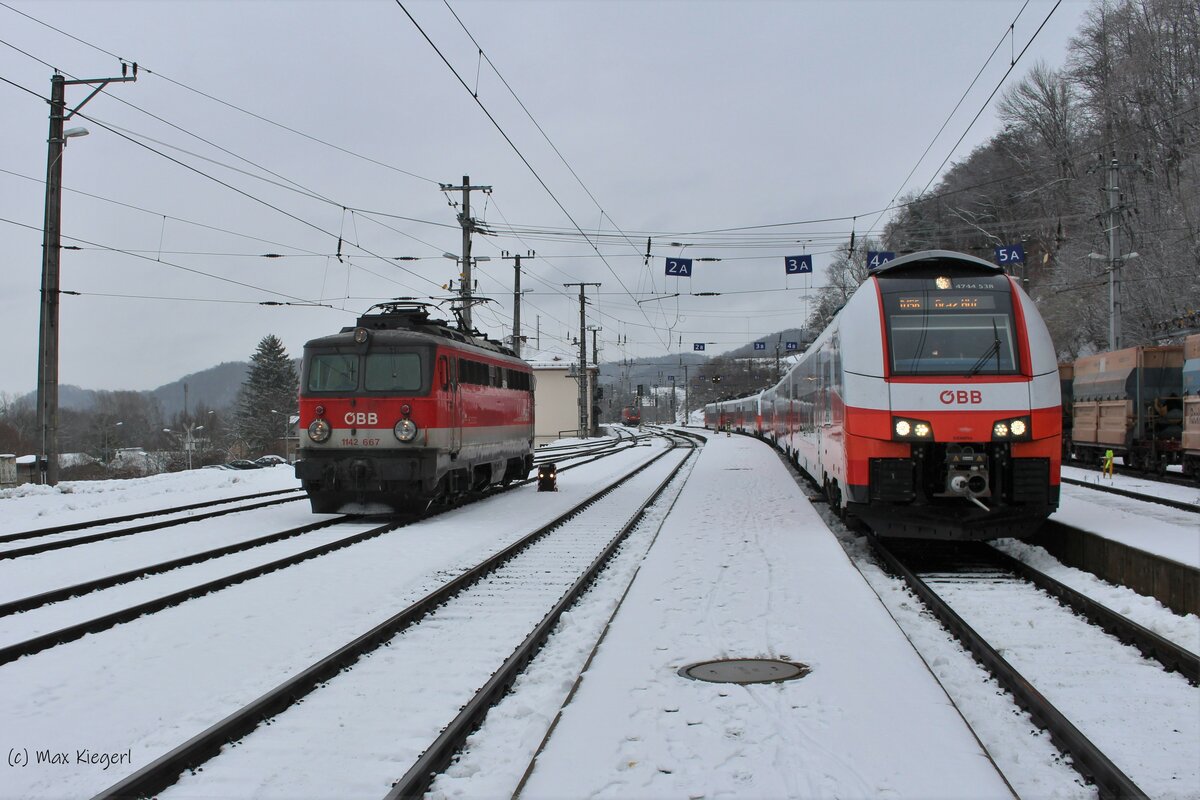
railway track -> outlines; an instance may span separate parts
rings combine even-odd
[[[894,574],[899,575],[955,636],[1071,758],[1076,769],[1098,787],[1102,797],[1142,797],[1168,795],[1173,775],[1162,775],[1163,764],[1192,764],[1200,724],[1194,714],[1200,667],[1197,657],[1070,589],[987,546],[955,549],[949,558],[942,547],[933,559],[908,547],[898,552],[871,536],[872,549]],[[1130,740],[1141,743],[1140,753],[1155,749],[1166,755],[1157,765],[1127,751],[1123,742]],[[1175,786],[1195,786],[1199,776],[1186,774]],[[1131,712],[1130,691],[1139,691],[1142,706]],[[1162,666],[1156,669],[1146,662],[1152,657]],[[1113,641],[1107,634],[1135,648]],[[1085,615],[1090,624],[1074,616]]]
[[[1070,485],[1083,487],[1128,498],[1162,505],[1181,510],[1200,513],[1200,504],[1152,495],[1091,482],[1064,477],[1060,477],[1061,482]]]
[[[250,770],[277,785],[280,774],[308,793],[346,794],[371,785],[390,798],[419,795],[434,774],[443,767],[548,636],[562,613],[574,602],[689,460],[695,446],[689,444],[682,458],[669,449],[580,501],[548,524],[534,529],[496,554],[447,581],[426,596],[97,796],[105,798],[150,795],[172,786],[170,794],[210,793]],[[393,726],[396,719],[405,719],[404,736],[389,738],[378,750],[378,760],[363,759],[363,740],[377,741],[378,725]],[[326,711],[335,707],[346,727],[330,731]],[[287,742],[310,741],[299,753]]]
[[[26,638],[17,639],[0,628],[0,665],[30,655],[183,603],[385,534],[411,523],[418,518],[399,518],[378,525],[356,526],[344,534],[334,531],[322,537],[319,544],[290,552],[280,558],[267,556],[257,564],[200,581],[183,581],[187,585],[97,614],[81,610],[75,613],[58,610],[48,618],[59,622]],[[48,590],[0,603],[0,619],[71,600],[76,607],[90,605],[81,599],[92,593],[138,583],[136,595],[146,594],[145,579],[232,556],[323,531],[356,519],[352,516],[338,516],[206,550]],[[274,505],[285,499],[227,509],[211,514],[109,532],[100,538],[86,537],[69,541],[80,544],[110,539],[191,521],[205,520],[216,516]],[[558,469],[561,473],[620,452],[612,448],[564,456],[565,461],[576,460]],[[507,487],[481,493],[455,505],[438,507],[421,520],[531,482],[530,478]],[[73,619],[67,625],[60,622],[65,618]]]

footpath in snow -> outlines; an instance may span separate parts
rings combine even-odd
[[[521,797],[883,796],[964,798],[1012,796],[1009,788],[940,687],[773,451],[751,438],[718,436],[711,439],[627,594],[579,687],[530,772]],[[679,676],[679,669],[695,662],[728,658],[776,658],[804,663],[812,672],[796,681],[751,685],[706,683]]]

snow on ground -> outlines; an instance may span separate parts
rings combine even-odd
[[[611,615],[613,623],[535,764],[523,793],[527,797],[570,796],[1008,796],[1009,790],[987,759],[993,758],[1021,797],[1094,798],[1048,740],[902,586],[875,566],[862,541],[830,519],[849,561],[772,450],[750,438],[714,436],[660,532],[661,510],[623,549],[604,580],[565,616],[556,635],[473,739],[471,747],[434,787],[434,797],[506,796],[524,773]],[[432,563],[449,572],[488,541],[498,545],[515,533],[534,507],[548,512],[612,471],[608,466],[562,473],[557,497],[517,493],[460,509],[441,521],[437,535],[394,537],[292,570],[0,667],[0,742],[24,750],[133,752],[131,766],[0,765],[0,797],[64,797],[99,790],[347,640],[427,587]],[[123,481],[83,482],[0,491],[0,533],[299,485],[289,468],[241,472],[202,470]],[[1184,553],[1197,534],[1192,516],[1160,517],[1136,501],[1064,486],[1064,520],[1116,538],[1135,531]],[[810,665],[814,672],[796,682],[754,686],[704,684],[675,674],[687,662],[729,656],[792,658]],[[1196,617],[1181,618],[1130,591],[1099,585],[1110,606],[1186,645],[1200,639]],[[1026,560],[1045,560],[1044,551],[1013,542],[1001,546]],[[1068,583],[1100,584],[1060,565],[1054,576]],[[302,625],[284,624],[293,609],[310,615]],[[1183,796],[1200,796],[1200,787],[1184,787]]]
[[[1064,483],[1061,487],[1060,505],[1052,519],[1195,568],[1200,568],[1200,514],[1150,502],[1141,501]],[[1144,478],[1122,480],[1117,487],[1145,493],[1152,493],[1191,502],[1200,492],[1191,488],[1152,483]],[[1097,474],[1075,469],[1070,471],[1085,473],[1091,483]]]

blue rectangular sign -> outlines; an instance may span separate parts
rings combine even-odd
[[[994,249],[996,263],[1001,266],[1009,264],[1025,264],[1025,255],[1022,244],[997,247]]]
[[[766,342],[753,342],[753,348],[755,351],[764,350],[766,349]]]
[[[812,259],[812,255],[785,256],[785,274],[797,274],[812,273],[813,269]]]
[[[705,351],[705,343],[694,343],[693,347],[694,351]]]
[[[867,264],[868,270],[873,270],[882,266],[895,258],[895,253],[888,251],[867,251]]]
[[[798,342],[794,341],[788,341],[785,345],[786,351],[793,351],[798,350]]]
[[[667,258],[665,261],[665,274],[671,276],[690,277],[692,274],[692,259],[676,258]]]

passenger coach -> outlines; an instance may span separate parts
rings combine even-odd
[[[1028,295],[995,264],[950,251],[928,251],[900,257],[873,271],[827,327],[778,384],[753,397],[715,404],[706,409],[706,419],[771,439],[823,487],[834,509],[863,518],[880,536],[981,539],[1031,534],[1058,505],[1062,429],[1059,378],[1054,348],[1045,325]]]

